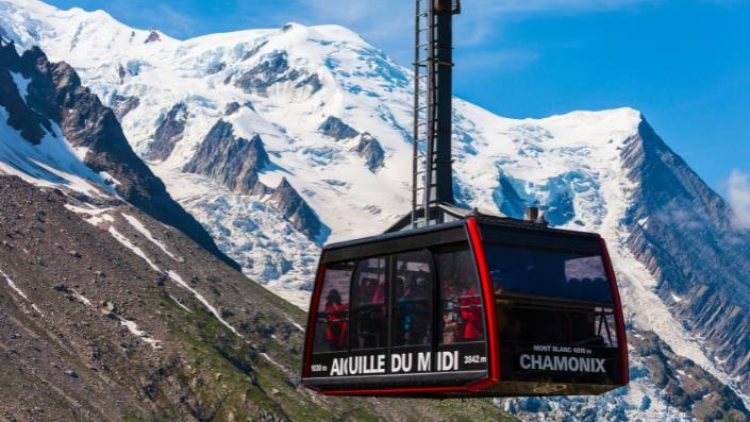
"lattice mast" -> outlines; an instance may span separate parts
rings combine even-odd
[[[413,165],[412,226],[415,228],[444,222],[445,216],[438,205],[454,203],[451,154],[452,126],[453,16],[460,13],[460,0],[416,0],[415,35],[414,90]]]

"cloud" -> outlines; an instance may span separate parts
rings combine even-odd
[[[661,210],[654,214],[654,218],[658,220],[662,223],[683,230],[704,230],[709,224],[705,215],[698,213],[694,210],[678,202],[673,200]]]
[[[746,230],[750,230],[750,175],[734,169],[727,180],[727,198],[734,214],[734,219],[733,223],[736,228]]]
[[[196,24],[196,21],[191,17],[185,14],[179,12],[172,7],[166,4],[160,4],[158,10],[161,22],[167,23],[169,27],[180,35],[188,34],[192,31]]]
[[[471,2],[471,6],[485,13],[490,13],[494,14],[501,13],[573,12],[577,13],[616,9],[633,6],[642,3],[655,3],[660,0],[507,0],[503,1],[489,0],[478,0]]]
[[[394,0],[371,1],[367,0],[318,0],[313,2],[300,2],[299,4],[313,13],[314,19],[322,21],[337,21],[352,27],[368,27],[383,33],[388,33],[392,36],[404,36],[401,32],[394,33],[389,30],[395,26],[413,26],[414,1]],[[591,12],[629,7],[644,3],[655,3],[662,0],[502,0],[463,0],[464,13],[469,14],[473,18],[480,18],[486,20],[501,18],[505,15],[512,15],[552,12],[573,13]]]
[[[141,29],[154,28],[172,37],[185,38],[195,35],[196,28],[200,28],[200,20],[189,13],[180,11],[166,2],[151,0],[132,0],[125,2],[113,2],[102,7],[109,13],[117,19],[122,21],[129,25],[135,26]]]
[[[295,19],[308,23],[334,23],[348,27],[362,35],[370,42],[394,54],[399,61],[410,60],[412,39],[411,35],[414,23],[414,0],[317,0],[312,2],[297,0],[298,9],[296,13],[301,17]],[[640,4],[658,2],[663,0],[470,0],[463,0],[463,15],[456,22],[456,45],[463,48],[481,45],[491,38],[497,38],[508,21],[526,18],[538,14],[578,14],[632,7]]]
[[[368,0],[317,0],[312,2],[306,2],[309,13],[307,19],[323,23],[334,23],[346,26],[356,31],[376,44],[388,44],[393,45],[402,41],[405,47],[411,40],[410,36],[414,21],[413,14],[413,1],[391,0],[372,1]]]
[[[537,61],[541,57],[538,53],[529,49],[500,49],[492,51],[485,51],[464,53],[462,52],[458,53],[456,58],[457,64],[457,72],[466,69],[474,72],[476,68],[482,67],[486,72],[493,73],[500,71],[517,71],[524,68],[528,65]]]
[[[589,12],[622,8],[644,3],[655,3],[662,0],[502,0],[463,0],[464,12],[475,12],[484,16],[495,16],[499,14],[518,13],[563,12]],[[365,21],[370,21],[374,25],[386,24],[401,16],[407,16],[410,21],[414,10],[413,1],[395,0],[383,0],[375,2],[367,0],[318,0],[306,6],[317,13],[317,17],[323,19],[327,17],[338,20],[343,20],[351,24],[359,24]]]

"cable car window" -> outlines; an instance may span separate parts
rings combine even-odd
[[[534,249],[514,246],[505,246],[489,244],[485,250],[496,294],[513,293],[560,299],[609,304],[613,303],[612,293],[601,256],[562,251]]]
[[[477,341],[481,341],[484,336],[484,327],[480,286],[474,270],[473,257],[467,248],[463,247],[457,250],[435,254],[440,287],[440,344],[447,344]]]
[[[393,287],[394,291],[392,325],[392,346],[432,345],[433,310],[433,283],[430,265],[431,255],[427,250],[396,255],[396,272]]]
[[[386,348],[386,320],[387,316],[386,305],[386,257],[366,259],[359,261],[352,289],[352,305],[351,310],[352,342],[351,349]]]
[[[316,320],[314,354],[331,352],[344,351],[348,350],[348,333],[349,291],[354,264],[352,261],[343,263],[329,264],[326,269],[320,299],[318,305],[318,311]]]
[[[560,308],[548,306],[542,306],[522,300],[501,300],[496,310],[496,318],[501,340],[505,342],[521,342],[553,344],[575,344],[579,346],[617,348],[619,343],[617,338],[614,312],[613,308],[593,306],[577,306]]]
[[[619,344],[616,333],[616,321],[614,311],[614,309],[598,307],[594,309],[595,321],[595,336],[601,339],[603,346],[613,348],[617,348]]]

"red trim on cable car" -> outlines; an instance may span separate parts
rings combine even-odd
[[[627,349],[628,345],[624,323],[621,300],[619,294],[616,277],[614,270],[605,240],[600,237],[600,243],[603,257],[613,296],[614,302],[616,309],[616,314],[618,345],[620,347],[622,372],[622,385],[627,385],[629,381],[629,372],[628,353]]]
[[[317,316],[318,312],[318,305],[324,282],[325,270],[325,266],[323,263],[321,253],[321,258],[319,262],[318,269],[314,286],[314,291],[312,296],[308,314],[308,319],[303,360],[302,377],[309,377],[312,360],[313,347]]]
[[[445,393],[468,392],[477,391],[470,386],[464,386],[462,387],[415,387],[403,388],[381,389],[343,390],[322,391],[323,394],[337,396],[337,395],[356,396],[383,395],[403,395],[429,393]]]
[[[490,365],[490,377],[486,380],[475,386],[474,390],[485,388],[490,385],[496,383],[500,380],[500,347],[496,327],[494,295],[491,279],[479,228],[476,218],[468,218],[467,223],[469,238],[475,255],[483,293],[486,319],[488,351],[489,351],[488,361]]]

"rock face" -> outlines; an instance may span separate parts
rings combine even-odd
[[[226,63],[222,62],[217,63],[213,64],[207,68],[206,73],[210,75],[212,75],[218,73],[222,71],[226,68]]]
[[[0,41],[0,106],[4,107],[8,115],[7,122],[11,127],[21,132],[22,136],[31,143],[35,145],[39,144],[45,133],[52,131],[48,121],[42,115],[31,109],[27,103],[26,95],[21,96],[25,93],[20,92],[12,75],[20,75],[21,69],[19,58],[12,43],[4,45]]]
[[[306,202],[285,178],[276,188],[268,187],[259,181],[259,173],[271,163],[260,136],[256,135],[250,140],[235,136],[232,124],[220,119],[212,128],[201,143],[199,149],[188,163],[181,169],[185,172],[205,175],[224,186],[237,193],[245,195],[256,195],[271,194],[270,201],[273,206],[278,209],[281,216],[314,241],[323,242],[330,232]]]
[[[318,74],[312,74],[307,77],[296,84],[295,88],[299,89],[302,88],[306,88],[306,87],[310,89],[310,96],[318,92],[322,89],[323,85]]]
[[[253,106],[251,102],[249,101],[244,102],[244,104],[240,104],[239,102],[234,101],[229,103],[225,106],[224,116],[230,116],[240,111],[244,107],[250,110],[255,111]]]
[[[23,126],[32,125],[38,129],[21,130],[22,134],[29,132],[28,142],[38,143],[40,134],[49,131],[47,120],[59,124],[64,136],[74,147],[86,149],[84,163],[96,173],[105,173],[117,180],[116,191],[126,200],[160,221],[178,228],[204,247],[232,265],[236,264],[219,251],[211,238],[198,222],[170,197],[164,185],[136,155],[128,143],[112,110],[103,106],[97,97],[82,85],[75,71],[66,63],[51,63],[40,49],[34,47],[19,57],[13,45],[0,46],[0,57],[4,58],[0,64],[0,75],[15,72],[28,81],[26,98],[19,103],[16,96],[14,103],[17,108],[6,108],[12,116],[16,115],[20,121],[28,122]],[[9,85],[7,79],[1,84],[9,92],[17,87],[14,83]],[[28,104],[22,109],[21,104]]]
[[[250,140],[234,136],[232,124],[220,119],[207,134],[193,158],[184,166],[183,171],[190,173],[196,173],[208,176],[234,191],[244,194],[262,194],[266,192],[266,187],[259,182],[258,175],[259,171],[269,164],[270,160],[266,152],[261,138],[257,135]]]
[[[354,138],[359,135],[359,132],[335,116],[330,116],[319,126],[319,131],[323,134],[338,140]]]
[[[225,106],[225,110],[224,114],[225,116],[229,116],[235,113],[239,110],[241,106],[238,102],[234,101],[229,103]]]
[[[126,97],[118,95],[115,95],[112,101],[112,109],[119,121],[121,121],[128,113],[136,108],[140,105],[140,99],[135,96],[128,96]]]
[[[378,141],[368,133],[365,133],[361,135],[359,143],[353,150],[366,160],[367,165],[371,172],[375,173],[379,169],[384,166],[385,156],[385,152]]]
[[[330,232],[328,228],[322,224],[315,213],[288,181],[285,177],[274,190],[270,201],[281,211],[285,219],[291,222],[310,237],[323,243]]]
[[[278,83],[300,79],[301,73],[295,69],[291,69],[288,62],[288,57],[285,51],[274,51],[265,56],[262,62],[255,67],[244,73],[235,81],[235,86],[240,88],[249,93],[257,93],[261,95],[267,95],[269,87]]]
[[[162,161],[166,159],[170,156],[178,142],[182,139],[188,115],[187,105],[182,102],[176,104],[172,107],[156,130],[153,137],[153,141],[149,146],[149,150],[146,157],[151,160],[158,160]]]
[[[145,39],[144,44],[147,44],[156,42],[161,41],[161,37],[157,31],[153,29],[149,31],[149,36]]]
[[[0,176],[0,229],[4,234],[0,252],[0,356],[3,375],[0,379],[0,420],[173,420],[190,421],[223,420],[299,421],[322,420],[377,420],[416,421],[418,417],[436,420],[507,420],[511,419],[487,401],[458,406],[436,406],[426,401],[347,399],[323,397],[301,388],[298,383],[304,313],[228,267],[178,231],[161,224],[127,204],[103,208],[78,202],[58,190],[32,186],[14,177]],[[69,209],[85,210],[80,215]]]
[[[750,389],[750,317],[746,310],[750,297],[750,234],[736,231],[731,224],[731,211],[721,197],[707,187],[685,162],[670,149],[644,120],[637,135],[623,152],[623,159],[630,170],[627,176],[640,187],[635,193],[634,206],[629,210],[627,222],[630,231],[629,246],[659,281],[658,288],[663,299],[673,304],[685,318],[685,323],[698,335],[706,339],[708,348],[717,359],[724,362],[728,371],[740,378],[744,387]],[[707,267],[706,262],[715,263]]]
[[[122,84],[125,82],[125,78],[127,77],[128,73],[121,63],[119,66],[118,64],[118,68],[117,72],[119,80],[119,83]]]
[[[641,360],[652,376],[655,386],[663,391],[677,407],[690,410],[691,415],[697,420],[734,420],[739,421],[748,420],[748,410],[736,393],[691,361],[674,353],[659,337],[650,332],[635,332],[632,337],[631,343],[638,351]]]

